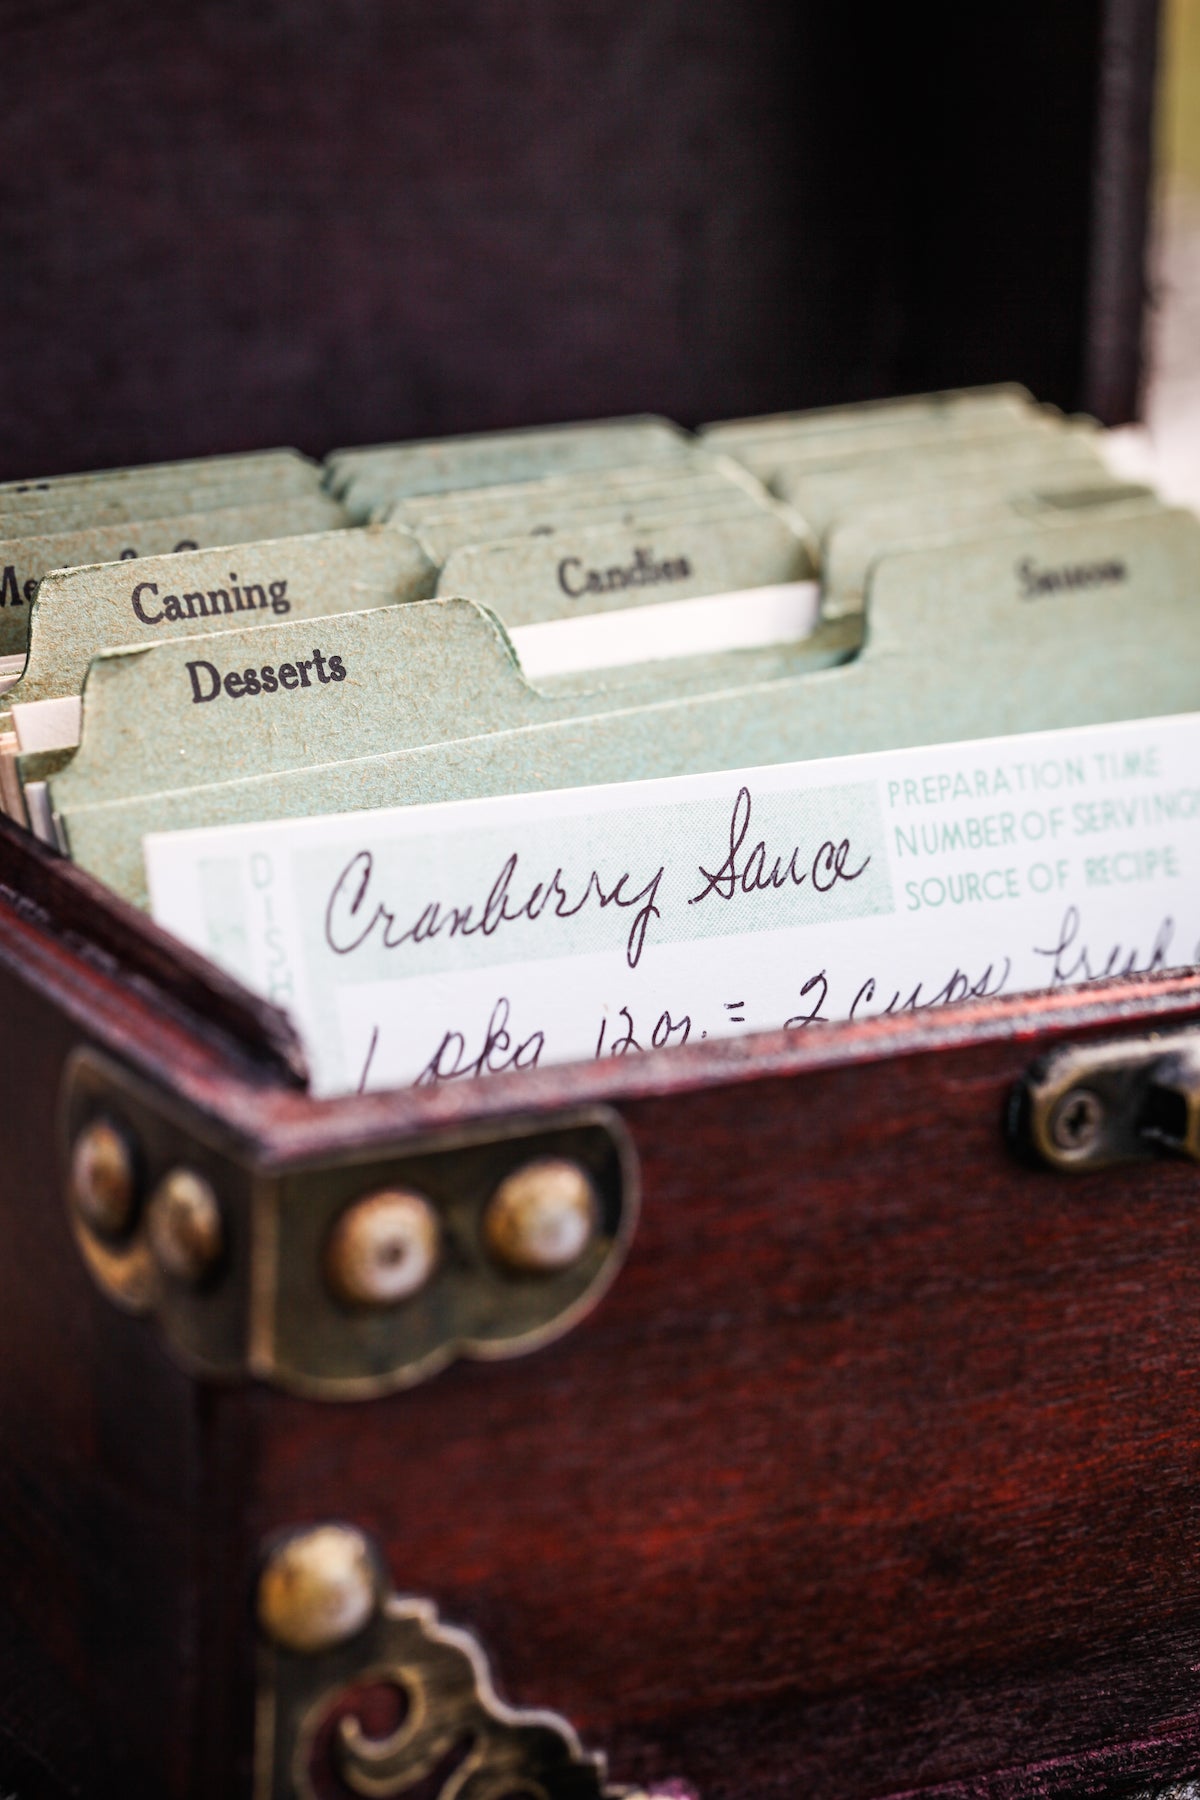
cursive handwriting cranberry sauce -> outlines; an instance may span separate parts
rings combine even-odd
[[[444,938],[492,938],[507,924],[574,918],[588,907],[633,912],[624,950],[629,968],[638,967],[652,921],[661,918],[660,892],[668,867],[662,863],[639,887],[628,869],[607,881],[594,866],[581,881],[567,875],[560,863],[549,876],[531,880],[522,871],[520,851],[507,854],[483,902],[454,903],[438,898],[421,902],[408,923],[401,922],[398,905],[378,897],[374,854],[369,848],[356,851],[335,879],[325,910],[324,941],[335,955],[347,956],[372,943],[387,951]],[[853,856],[849,840],[826,839],[810,858],[797,846],[772,856],[762,838],[745,850],[753,804],[748,788],[742,787],[736,796],[728,830],[728,852],[716,871],[697,864],[704,886],[687,901],[692,906],[712,895],[724,900],[810,884],[824,894],[840,883],[858,880],[870,863],[868,854],[857,867],[847,867]]]

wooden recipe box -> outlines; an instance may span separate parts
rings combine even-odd
[[[1181,1776],[1200,1760],[1200,1586],[1195,1535],[1197,1207],[1194,1162],[1152,1153],[1138,1129],[1150,1120],[1198,1150],[1200,979],[1159,977],[423,1090],[317,1102],[307,1096],[286,1024],[75,871],[5,827],[0,840],[0,987],[10,1063],[0,1195],[6,1250],[0,1261],[0,1669],[17,1792],[184,1795],[410,1793],[414,1763],[375,1752],[395,1726],[397,1683],[450,1767],[464,1742],[485,1758],[476,1792],[593,1796],[680,1778],[701,1795],[1118,1792],[1120,1778]],[[479,1251],[479,1210],[513,1168],[547,1155],[583,1163],[603,1197],[604,1237],[584,1293],[490,1263]],[[399,1186],[433,1196],[452,1246],[450,1273],[415,1332],[408,1307],[346,1308],[330,1292],[329,1229],[364,1197]],[[138,1210],[130,1235],[108,1237],[71,1169],[81,1138],[101,1119],[119,1127],[132,1150]],[[207,1180],[219,1206],[218,1240],[154,1228],[160,1186],[183,1170]],[[484,1653],[509,1705],[557,1714],[609,1762],[603,1777],[563,1724],[517,1722],[487,1699]],[[469,1632],[470,1656],[419,1608]]]
[[[24,1800],[311,1800],[698,1795],[705,1799],[1123,1795],[1200,1773],[1199,1309],[1196,1298],[1200,975],[1145,978],[422,1090],[315,1101],[289,1024],[66,863],[0,824],[0,1778]],[[685,422],[943,385],[1017,378],[1048,400],[1120,423],[1136,408],[1156,14],[1138,0],[904,11],[664,0],[595,4],[156,8],[115,3],[0,17],[12,102],[0,115],[8,279],[0,288],[6,477],[291,440],[305,447],[657,408]],[[493,1196],[548,1161],[583,1170],[599,1199],[600,1232],[571,1269],[546,1277],[485,1242]],[[444,1262],[419,1301],[388,1300],[365,1202],[401,1191],[427,1195],[443,1230]]]

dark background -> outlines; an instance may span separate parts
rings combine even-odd
[[[1155,0],[1013,0],[1008,4],[860,7],[834,0],[385,0],[0,0],[0,476],[15,476],[288,442],[318,454],[340,444],[650,409],[683,421],[1014,377],[1047,399],[1121,420],[1135,407]]]

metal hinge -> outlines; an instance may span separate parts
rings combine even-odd
[[[280,1168],[260,1168],[221,1130],[95,1051],[81,1050],[67,1064],[61,1106],[63,1173],[71,1225],[95,1283],[119,1306],[155,1317],[173,1354],[196,1372],[218,1378],[246,1374],[319,1399],[367,1397],[423,1380],[459,1357],[495,1359],[523,1354],[563,1334],[593,1307],[615,1277],[633,1233],[638,1201],[636,1161],[627,1133],[614,1111],[596,1107],[405,1139],[393,1146]]]
[[[1087,1171],[1167,1154],[1200,1160],[1200,1029],[1059,1049],[1034,1066],[1015,1094],[1009,1121],[1014,1139],[1056,1170]]]

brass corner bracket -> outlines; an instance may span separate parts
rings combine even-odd
[[[272,1546],[259,1573],[257,1612],[262,1641],[256,1747],[256,1800],[315,1800],[332,1789],[374,1800],[395,1800],[418,1786],[429,1800],[668,1800],[636,1790],[606,1785],[604,1757],[585,1751],[569,1721],[549,1711],[511,1709],[496,1694],[484,1649],[468,1631],[443,1625],[432,1602],[390,1592],[377,1550],[364,1534],[345,1524],[326,1524],[287,1536]],[[670,1792],[677,1797],[686,1791],[672,1782]]]
[[[99,1053],[81,1049],[68,1062],[59,1109],[63,1178],[72,1233],[94,1282],[119,1307],[155,1318],[171,1353],[201,1376],[247,1375],[317,1399],[366,1398],[422,1381],[459,1358],[501,1359],[527,1353],[564,1334],[593,1308],[616,1276],[632,1236],[638,1209],[637,1161],[621,1119],[606,1107],[494,1122],[280,1168],[258,1166],[221,1130]]]

